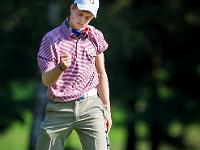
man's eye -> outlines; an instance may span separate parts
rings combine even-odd
[[[80,13],[77,15],[82,16],[84,15]]]
[[[91,17],[86,17],[86,20],[89,20],[90,18]]]

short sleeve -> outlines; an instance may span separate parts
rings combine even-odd
[[[56,56],[55,58],[56,53],[55,48],[51,39],[51,37],[45,36],[44,36],[41,43],[37,56],[38,65],[42,73],[43,72],[50,70],[54,68],[56,64],[56,58],[55,60]]]
[[[97,45],[97,55],[103,52],[108,48],[108,44],[104,38],[103,33],[99,30],[95,29],[94,33],[93,34],[94,37]]]

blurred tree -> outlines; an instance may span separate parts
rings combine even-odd
[[[30,110],[32,106],[30,102],[34,99],[34,79],[35,81],[37,76],[36,73],[36,49],[44,30],[48,29],[47,19],[47,15],[40,15],[46,13],[46,1],[35,1],[29,2],[22,0],[18,1],[8,0],[6,1],[0,1],[1,8],[0,13],[1,18],[0,27],[0,40],[1,42],[0,47],[1,51],[0,60],[1,60],[0,67],[1,77],[0,84],[0,88],[1,110],[0,115],[1,119],[0,124],[1,125],[0,130],[1,131],[7,128],[14,120],[18,120],[22,121],[23,119],[22,115],[25,110]],[[24,93],[23,90],[27,90]]]
[[[126,118],[132,118],[132,120],[127,122],[128,126],[128,137],[133,139],[128,139],[127,149],[134,149],[134,144],[137,139],[133,133],[135,120],[142,120],[146,122],[150,130],[150,135],[152,150],[158,149],[162,140],[184,150],[184,144],[180,136],[174,137],[168,133],[169,128],[173,121],[177,121],[181,123],[185,126],[193,122],[199,121],[200,110],[198,110],[199,102],[198,86],[200,81],[198,69],[200,52],[199,51],[198,40],[200,20],[198,4],[193,2],[176,0],[166,1],[157,0],[151,1],[140,0],[130,1],[126,1],[117,1],[111,5],[106,9],[111,10],[109,15],[105,15],[103,20],[108,24],[103,24],[103,28],[106,32],[110,45],[110,51],[107,55],[108,59],[107,66],[109,72],[111,83],[111,94],[119,100],[119,104],[123,100],[124,108],[131,114]]]

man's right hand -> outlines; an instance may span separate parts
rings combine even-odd
[[[62,71],[66,70],[68,67],[69,69],[69,67],[71,64],[71,54],[70,53],[66,53],[65,55],[60,56],[60,63],[59,64]]]

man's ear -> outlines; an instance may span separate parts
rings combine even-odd
[[[70,12],[72,12],[74,8],[74,4],[71,4],[70,7]]]
[[[73,8],[73,4],[71,4],[70,7],[70,12],[72,12]]]
[[[75,4],[71,4],[70,7],[70,11],[74,10],[75,8],[76,10],[76,5]]]

